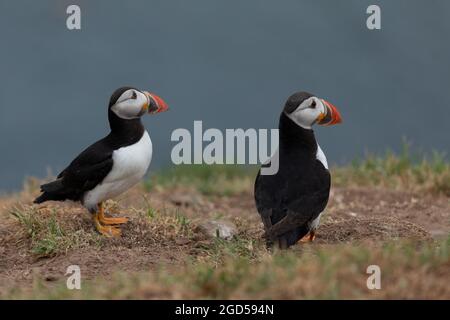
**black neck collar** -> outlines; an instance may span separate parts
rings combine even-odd
[[[282,112],[280,117],[279,126],[280,144],[280,148],[288,149],[295,148],[293,149],[305,150],[315,155],[317,151],[317,144],[314,133],[313,129],[305,129],[298,125],[285,114],[285,112]]]
[[[108,117],[111,130],[110,134],[121,140],[125,142],[137,142],[142,136],[145,130],[140,118],[132,119],[126,120],[128,119],[123,119],[119,117],[110,109],[108,112]]]

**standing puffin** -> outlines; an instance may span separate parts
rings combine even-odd
[[[107,136],[88,147],[71,162],[69,166],[58,175],[56,180],[41,186],[41,194],[33,203],[40,203],[51,200],[60,201],[68,200],[79,201],[93,214],[93,223],[100,234],[110,237],[121,235],[121,230],[113,225],[126,223],[127,219],[123,217],[113,218],[104,216],[103,201],[119,195],[137,183],[145,174],[150,164],[152,156],[152,142],[140,119],[146,113],[154,114],[168,110],[167,104],[157,95],[131,87],[121,87],[114,92],[110,99],[108,110],[108,117],[111,131]]]
[[[281,114],[279,122],[279,145],[278,154],[279,168],[277,173],[273,175],[261,175],[261,169],[256,178],[254,192],[257,209],[262,219],[265,229],[265,235],[268,245],[277,245],[281,249],[285,249],[299,241],[314,241],[315,233],[320,221],[320,216],[328,203],[330,188],[330,175],[325,155],[316,141],[312,127],[316,123],[322,125],[333,125],[341,122],[341,117],[336,107],[330,103],[307,92],[298,92],[289,97]],[[270,162],[262,166],[270,166]]]

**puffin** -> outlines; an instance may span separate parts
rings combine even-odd
[[[278,171],[272,175],[261,175],[261,168],[256,177],[254,187],[254,196],[257,209],[264,225],[266,243],[268,247],[277,247],[281,249],[286,249],[300,241],[305,242],[312,242],[315,238],[316,231],[319,225],[320,218],[327,205],[330,191],[331,179],[326,158],[316,139],[312,128],[314,124],[329,126],[343,122],[337,107],[327,101],[307,92],[297,92],[290,96],[287,100],[279,118],[279,132],[278,161]],[[261,167],[271,167],[272,158]]]
[[[40,186],[41,194],[33,202],[37,204],[52,200],[57,201],[71,200],[82,204],[92,215],[94,226],[99,233],[107,237],[118,237],[122,234],[118,225],[126,223],[128,219],[124,217],[106,217],[104,210],[104,202],[121,194],[140,181],[146,173],[152,158],[152,143],[149,135],[141,121],[141,117],[145,114],[155,114],[166,111],[168,107],[164,100],[157,95],[131,87],[126,86],[116,89],[111,96],[108,107],[108,117],[110,128],[110,133],[84,150],[59,174],[55,180]]]

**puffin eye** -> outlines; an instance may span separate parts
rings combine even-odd
[[[137,95],[135,91],[133,91],[131,98],[132,99],[136,99],[137,97]]]
[[[315,108],[316,106],[316,102],[314,99],[312,103],[310,106],[310,108]]]

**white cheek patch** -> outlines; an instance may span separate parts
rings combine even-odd
[[[148,106],[149,102],[149,98],[144,94],[140,92],[137,93],[136,101],[137,103],[140,107],[142,110],[142,108],[146,103]]]
[[[289,118],[302,128],[306,129],[310,129],[315,122],[319,115],[323,106],[320,100],[314,97],[310,97],[312,98],[307,99],[301,103],[295,111],[290,114],[286,114]],[[317,105],[316,108],[309,108],[312,103],[314,99]]]
[[[131,90],[128,90],[122,93],[122,95],[117,99],[116,104],[118,104],[127,100],[131,98],[132,98],[134,90],[133,89],[129,89]]]
[[[119,102],[112,106],[111,109],[118,117],[125,119],[132,119],[139,118],[142,114],[142,110],[143,106],[147,103],[147,99],[145,95],[140,92],[136,92],[137,94],[136,99],[132,99],[132,92],[126,91],[118,100]]]
[[[115,114],[121,118],[126,119],[133,119],[139,117],[140,112],[141,108],[134,103],[129,100],[125,101],[117,104],[111,107],[111,109]]]
[[[327,109],[323,101],[321,100],[323,99],[318,99],[317,101],[319,102],[320,110],[321,108],[320,112],[325,114],[326,116],[327,114]]]
[[[311,126],[306,123],[305,119],[301,116],[300,111],[297,111],[297,110],[290,114],[287,114],[288,119],[289,118],[295,123],[299,126],[305,129],[311,129]]]

